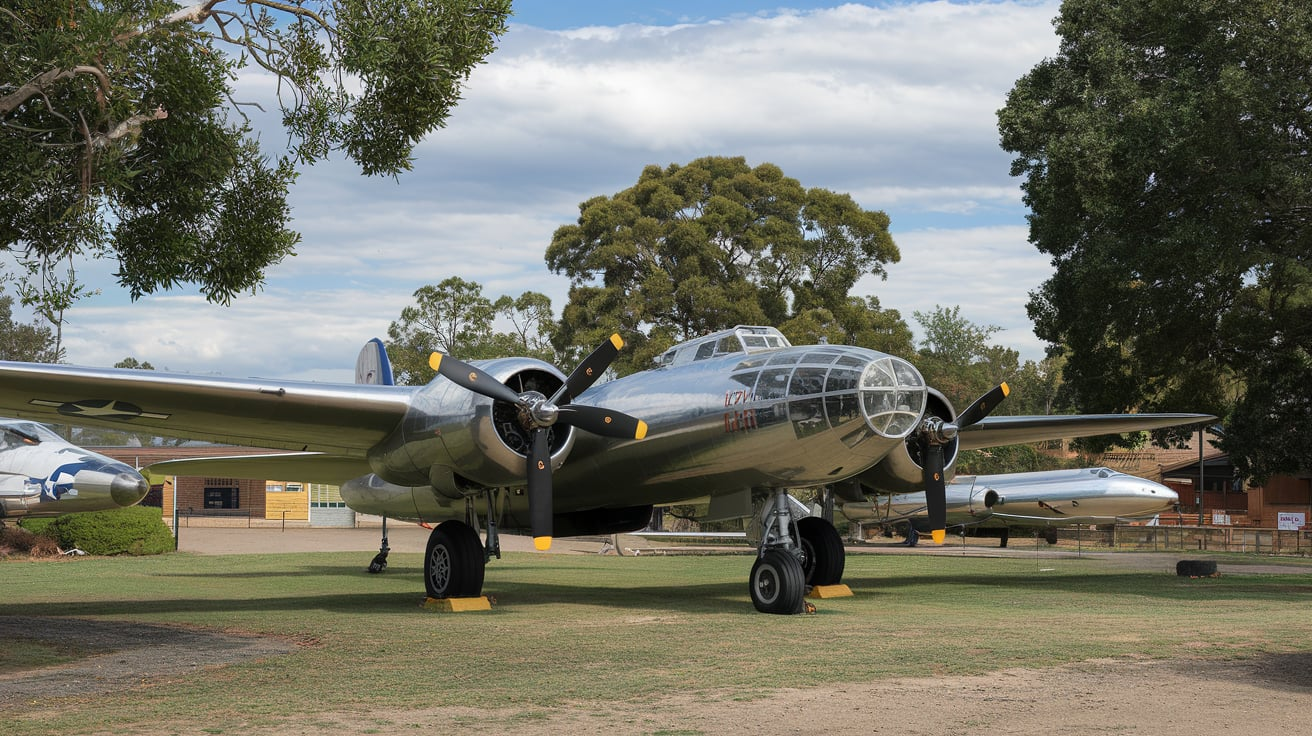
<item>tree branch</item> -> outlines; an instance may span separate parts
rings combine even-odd
[[[117,140],[139,130],[142,124],[151,120],[158,120],[168,118],[168,113],[161,107],[156,108],[153,112],[144,114],[135,114],[122,121],[106,134],[98,135],[90,142],[93,148],[105,148]]]
[[[87,74],[95,77],[104,95],[108,96],[110,89],[110,81],[104,71],[95,66],[81,65],[68,69],[50,69],[38,75],[8,95],[0,99],[0,115],[8,115],[29,99],[42,93],[56,82],[82,74]]]

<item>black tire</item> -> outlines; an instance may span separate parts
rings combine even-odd
[[[1205,560],[1180,560],[1176,566],[1176,571],[1178,576],[1191,577],[1207,577],[1216,575],[1217,571],[1217,565],[1215,561]]]
[[[845,567],[845,551],[841,537],[832,524],[819,517],[808,517],[797,522],[796,526],[803,554],[802,563],[805,583],[810,586],[821,585],[835,585],[841,582]]]
[[[427,595],[434,599],[473,597],[481,595],[485,569],[483,549],[477,533],[465,523],[453,520],[444,522],[432,530],[427,545],[424,561],[424,576]]]
[[[1052,528],[1046,528],[1043,533],[1043,537],[1049,545],[1055,545],[1058,541],[1058,534],[1056,529]]]
[[[765,550],[756,560],[751,571],[749,589],[755,609],[763,613],[791,615],[802,612],[805,592],[805,583],[801,563],[789,551],[776,548]]]

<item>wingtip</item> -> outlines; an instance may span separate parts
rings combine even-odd
[[[943,544],[945,540],[946,534],[945,530],[941,529],[935,529],[930,533],[935,544]]]
[[[539,537],[535,537],[533,541],[535,549],[542,551],[547,551],[550,549],[552,542],[552,537],[548,536],[543,536]]]

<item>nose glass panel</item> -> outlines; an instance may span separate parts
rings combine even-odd
[[[873,361],[867,364],[862,374],[860,384],[862,409],[871,428],[883,436],[898,438],[905,436],[914,429],[923,413],[926,405],[927,391],[924,380],[915,368],[905,361],[890,356]]]

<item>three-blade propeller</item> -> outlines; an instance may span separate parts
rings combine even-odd
[[[593,384],[605,371],[623,346],[623,340],[616,334],[605,341],[576,367],[556,393],[550,399],[535,391],[517,393],[477,367],[438,353],[430,355],[430,365],[439,375],[469,390],[497,401],[508,402],[518,407],[521,421],[531,437],[527,461],[527,485],[531,529],[536,549],[549,550],[552,537],[552,495],[551,464],[548,429],[558,423],[568,425],[602,436],[629,439],[643,439],[648,428],[644,422],[621,412],[570,403]]]
[[[926,496],[926,508],[934,542],[940,544],[944,541],[946,532],[946,508],[945,447],[953,441],[960,430],[976,423],[988,415],[1011,392],[1005,381],[979,398],[956,417],[955,422],[945,422],[937,417],[929,416],[923,419],[918,434],[922,464],[922,478]]]

